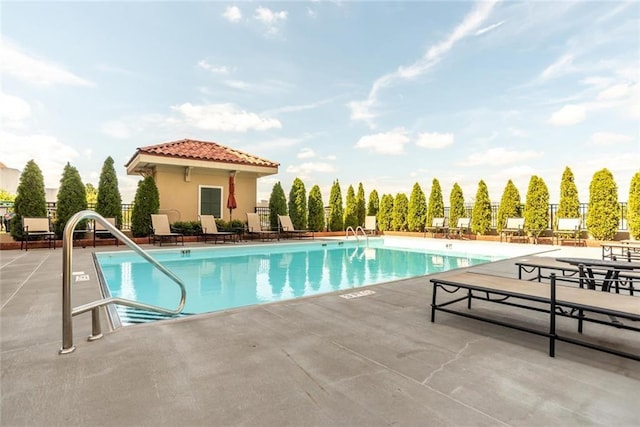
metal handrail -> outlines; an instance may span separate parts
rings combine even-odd
[[[102,216],[91,210],[84,210],[73,215],[68,221],[63,232],[62,285],[62,347],[58,354],[68,354],[75,350],[73,343],[73,316],[92,310],[92,333],[88,341],[96,340],[102,337],[100,322],[99,307],[111,304],[119,304],[167,314],[178,314],[183,310],[186,300],[186,289],[184,283],[173,273],[152,257]],[[73,232],[78,223],[84,219],[93,219],[101,224],[117,238],[179,285],[181,292],[181,298],[178,307],[174,310],[164,308],[117,297],[111,297],[85,304],[75,308],[71,307],[71,275],[73,240]]]
[[[348,226],[345,233],[345,239],[348,239],[349,235],[349,234],[350,229],[356,239],[357,240],[359,240],[357,236],[356,231],[354,230],[352,226]]]
[[[367,236],[366,232],[362,226],[357,226],[356,230],[355,231],[357,237],[357,231],[361,231],[366,240],[368,241],[368,234]]]

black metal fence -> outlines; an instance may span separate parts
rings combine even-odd
[[[124,230],[129,230],[131,225],[131,216],[133,204],[122,204],[122,221],[121,228]],[[619,202],[620,216],[619,231],[627,231],[628,227],[627,219],[628,207],[627,202]],[[547,228],[552,230],[557,216],[558,204],[549,204],[549,220]],[[262,224],[269,225],[269,207],[256,207],[255,213],[258,213]],[[586,229],[586,218],[588,207],[588,203],[581,203],[579,209],[583,229]],[[47,202],[47,209],[48,215],[54,222],[56,217],[56,202]],[[497,215],[499,204],[495,203],[491,204],[492,218],[492,228],[497,228]],[[465,209],[469,217],[471,217],[473,206],[472,204],[466,204]],[[449,217],[449,207],[445,207],[445,217]],[[87,209],[95,209],[95,203],[90,203]],[[329,212],[329,207],[325,207],[325,212]]]

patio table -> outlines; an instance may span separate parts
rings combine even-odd
[[[616,292],[620,291],[617,284],[620,280],[619,276],[621,271],[636,271],[640,272],[640,263],[636,262],[617,261],[607,260],[601,260],[589,258],[556,258],[557,261],[566,263],[580,267],[580,277],[585,280],[589,289],[595,289],[596,285],[596,280],[594,270],[606,271],[602,280],[602,291],[608,292],[614,283],[616,284]],[[633,285],[630,290],[633,291]]]

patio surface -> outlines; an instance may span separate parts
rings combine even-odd
[[[104,338],[94,342],[85,341],[92,327],[89,313],[73,318],[75,353],[58,355],[61,344],[61,250],[0,251],[1,426],[77,425],[88,426],[172,425],[361,426],[402,425],[587,425],[630,426],[639,424],[640,363],[564,343],[557,343],[555,359],[548,357],[546,338],[439,312],[435,324],[430,323],[431,289],[428,276],[366,287],[375,291],[374,295],[346,300],[338,293],[110,330],[103,315]],[[84,271],[92,280],[73,284],[73,306],[100,298],[91,255],[93,248],[74,248],[73,271]],[[640,352],[639,334],[588,324],[588,335]],[[475,270],[516,277],[514,259],[471,268]],[[547,256],[585,256],[599,258],[599,248],[564,248]],[[528,324],[545,324],[545,315],[519,312]],[[505,313],[508,308],[485,306],[476,309]],[[560,321],[559,328],[575,328],[574,323]]]

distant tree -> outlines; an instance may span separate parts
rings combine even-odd
[[[405,193],[398,193],[394,199],[393,207],[392,224],[392,229],[395,231],[407,231],[408,229],[407,219],[408,211],[408,199]]]
[[[577,188],[575,182],[574,176],[570,168],[566,167],[563,173],[560,186],[560,197],[557,214],[557,218],[580,218],[580,205]]]
[[[54,230],[58,238],[62,237],[66,224],[71,217],[76,213],[87,209],[86,189],[76,168],[67,163],[63,171],[57,196],[56,211],[56,220]],[[86,219],[77,224],[76,229],[82,229],[85,227]]]
[[[426,226],[431,226],[433,218],[439,218],[444,217],[444,206],[443,197],[440,184],[438,180],[434,178],[432,182],[432,186],[427,211],[426,220],[425,222]]]
[[[332,186],[330,194],[329,207],[329,231],[344,231],[344,211],[342,198],[340,185],[338,180],[335,180]]]
[[[366,215],[366,207],[365,192],[362,183],[359,183],[357,192],[356,197],[356,202],[357,210],[356,208],[358,223],[358,225],[364,226],[365,219]]]
[[[379,210],[377,215],[377,219],[378,227],[381,231],[389,231],[393,230],[392,224],[393,216],[394,199],[392,195],[388,194],[384,194],[380,201]]]
[[[609,240],[614,238],[619,228],[620,212],[618,199],[617,186],[611,172],[605,168],[595,173],[590,184],[590,192],[586,224],[588,230],[595,239],[604,240]]]
[[[2,189],[0,189],[0,201],[11,202],[15,201],[16,196],[17,195],[9,192],[9,191]]]
[[[357,204],[355,192],[353,186],[349,185],[346,195],[346,206],[344,216],[344,228],[352,227],[354,230],[358,226],[357,209]]]
[[[307,198],[305,186],[302,180],[298,178],[295,178],[292,185],[289,195],[288,208],[289,215],[295,228],[300,230],[307,229]]]
[[[87,204],[95,204],[97,201],[97,196],[98,192],[96,188],[90,183],[86,183],[85,185],[85,189]]]
[[[525,227],[531,235],[537,238],[548,227],[549,217],[549,194],[548,189],[543,179],[534,175],[531,177],[527,193],[524,211]]]
[[[453,227],[457,226],[458,220],[460,218],[467,218],[466,210],[464,204],[464,199],[463,192],[461,188],[458,183],[454,183],[450,195],[450,203],[449,220],[449,224]]]
[[[270,228],[274,230],[279,229],[279,222],[278,215],[287,215],[287,203],[285,194],[280,182],[278,182],[273,186],[269,201],[269,214]]]
[[[10,233],[15,240],[22,240],[23,236],[22,221],[22,217],[47,217],[47,211],[45,194],[44,179],[41,170],[34,160],[29,160],[25,166],[20,177],[14,204],[14,211],[15,215],[11,221],[10,226]]]
[[[146,176],[143,180],[139,180],[134,200],[131,219],[131,232],[134,237],[144,237],[150,235],[151,231],[151,214],[157,214],[159,210],[159,194],[157,186],[152,176]]]
[[[629,191],[628,206],[628,227],[630,232],[630,236],[635,239],[640,239],[640,172],[636,172],[631,180]]]
[[[487,186],[483,180],[478,183],[478,187],[472,212],[471,227],[472,232],[480,234],[487,234],[491,229],[491,203]]]
[[[122,200],[118,185],[117,175],[114,166],[114,161],[110,156],[105,159],[103,164],[99,180],[96,205],[96,212],[106,218],[115,218],[117,227],[121,227],[122,223]]]
[[[500,233],[505,225],[507,218],[522,218],[522,205],[520,195],[512,180],[508,180],[508,181],[502,195],[497,215],[497,232]]]
[[[370,194],[369,196],[367,208],[367,215],[370,216],[377,216],[380,206],[379,196],[377,190],[374,189]]]
[[[314,185],[309,192],[308,201],[308,229],[315,231],[323,231],[325,228],[325,211],[320,188],[318,185]]]
[[[426,221],[427,205],[426,197],[418,182],[416,182],[413,187],[409,200],[408,209],[407,223],[409,231],[420,232],[424,231]]]

